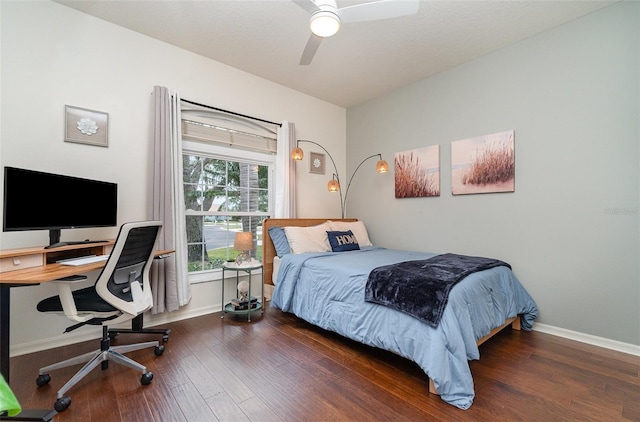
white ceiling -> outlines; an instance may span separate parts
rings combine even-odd
[[[379,21],[347,24],[333,37],[324,39],[310,66],[299,66],[299,60],[309,36],[307,12],[289,0],[201,0],[197,1],[175,0],[58,0],[57,2],[121,26],[193,52],[331,103],[348,108],[398,88],[428,77],[580,17],[617,1],[558,0],[554,1],[531,0],[487,1],[421,0],[419,11],[416,15]],[[366,2],[337,0],[338,7]]]

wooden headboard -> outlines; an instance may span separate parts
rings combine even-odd
[[[269,286],[273,286],[272,278],[273,268],[273,260],[276,255],[275,247],[269,235],[269,227],[280,227],[293,226],[306,227],[318,225],[329,220],[325,218],[295,219],[274,219],[270,218],[263,221],[262,225],[263,267],[263,277],[265,286],[265,290],[267,290]],[[341,221],[352,222],[359,221],[356,219],[331,219],[331,221]]]

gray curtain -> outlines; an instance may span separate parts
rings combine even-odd
[[[295,125],[284,120],[277,131],[277,144],[275,188],[276,192],[274,218],[296,218],[295,182],[295,167],[292,166],[291,159],[291,150],[296,147]]]
[[[170,92],[167,88],[155,86],[152,94],[154,114],[153,120],[152,141],[151,185],[149,203],[149,218],[163,222],[163,229],[157,245],[158,249],[176,250],[174,254],[163,260],[155,260],[151,270],[151,287],[153,298],[152,314],[175,310],[191,301],[191,292],[187,274],[186,235],[183,203],[184,199],[182,173],[182,148],[179,97],[178,93]]]

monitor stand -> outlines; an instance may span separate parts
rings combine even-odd
[[[46,249],[51,249],[71,245],[85,244],[94,243],[100,243],[109,242],[106,240],[91,240],[87,239],[83,241],[68,241],[62,242],[60,241],[61,231],[60,229],[51,229],[49,231],[50,245],[43,247]]]

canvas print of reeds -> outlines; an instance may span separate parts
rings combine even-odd
[[[395,172],[395,198],[425,197],[440,196],[440,162],[439,145],[432,146],[396,153],[394,158]]]
[[[455,195],[480,193],[511,192],[515,191],[515,165],[514,130],[497,133],[458,141],[451,142],[452,178],[452,193]]]

